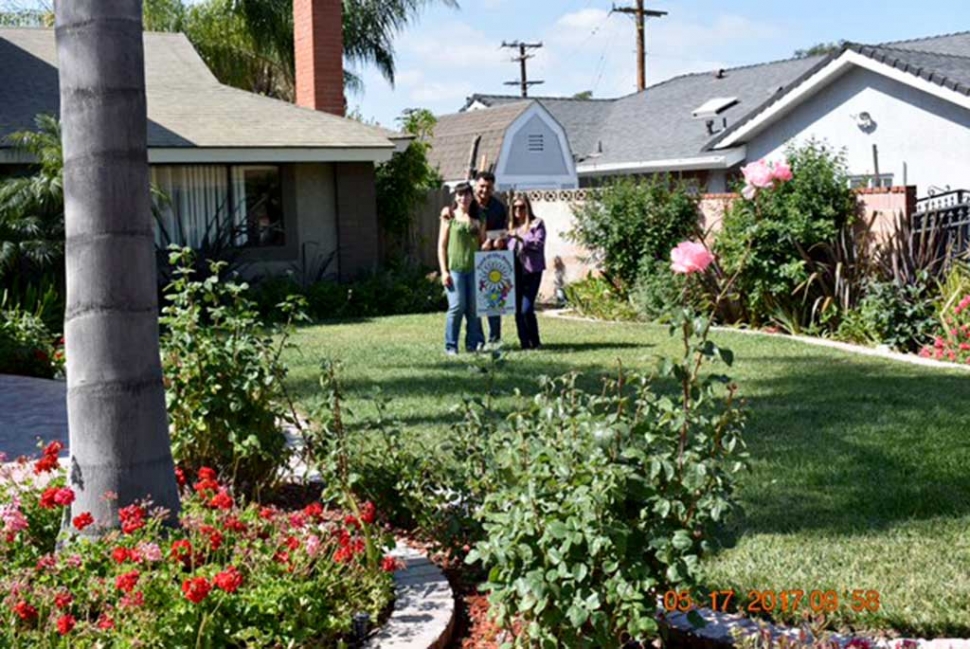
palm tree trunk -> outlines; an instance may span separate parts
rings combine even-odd
[[[55,19],[60,85],[64,169],[66,288],[65,330],[68,386],[68,415],[71,458],[70,485],[77,495],[71,513],[91,512],[99,526],[118,526],[117,509],[145,497],[177,514],[179,504],[169,440],[159,350],[155,256],[150,209],[142,13],[141,0],[55,0]],[[103,498],[108,491],[118,495],[117,499]]]

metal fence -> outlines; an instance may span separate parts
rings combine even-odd
[[[913,217],[912,237],[923,236],[929,232],[936,232],[940,252],[954,256],[962,256],[970,253],[970,190],[956,190],[917,200],[917,210]]]

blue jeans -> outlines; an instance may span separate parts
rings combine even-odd
[[[532,273],[526,273],[520,271],[517,276],[517,290],[518,306],[516,314],[517,331],[521,347],[525,349],[534,349],[540,347],[541,343],[540,339],[537,319],[535,311],[535,305],[542,278],[542,272]]]
[[[488,340],[491,343],[496,343],[501,341],[501,326],[502,320],[501,316],[487,316],[489,333]]]
[[[446,289],[448,304],[445,327],[445,349],[457,351],[460,333],[462,317],[466,320],[465,346],[467,351],[475,351],[484,345],[484,336],[482,330],[481,322],[476,313],[475,290],[475,274],[474,270],[466,272],[451,271],[452,286]]]

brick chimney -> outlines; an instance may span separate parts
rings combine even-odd
[[[345,117],[346,109],[343,80],[342,0],[293,0],[294,21],[296,105]]]

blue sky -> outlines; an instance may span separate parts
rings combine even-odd
[[[636,90],[635,32],[633,18],[620,14],[608,15],[613,3],[608,0],[460,0],[460,11],[437,6],[425,10],[417,23],[396,38],[397,82],[394,89],[374,70],[362,70],[365,87],[363,95],[348,95],[348,104],[365,118],[393,128],[403,108],[424,107],[438,114],[456,112],[471,93],[514,94],[519,90],[502,82],[518,79],[518,64],[510,61],[511,51],[499,48],[503,40],[543,41],[544,46],[529,63],[529,77],[546,81],[529,92],[539,95],[569,95],[591,89],[596,97],[615,97]],[[966,0],[926,0],[922,2],[895,0],[790,0],[772,3],[765,0],[646,0],[647,7],[670,12],[666,18],[647,20],[647,85],[684,73],[756,63],[790,57],[795,49],[842,39],[874,43],[970,30],[966,17]],[[633,5],[632,1],[617,0],[616,6]]]

